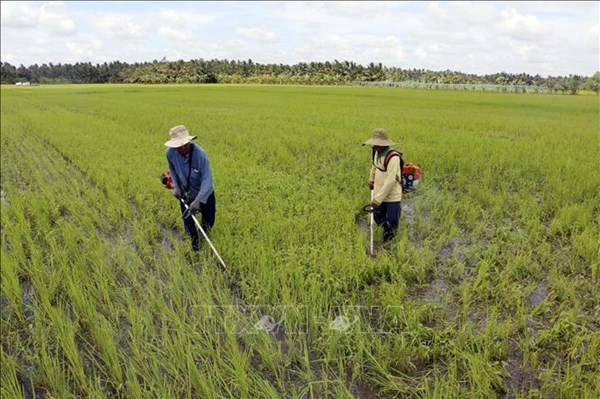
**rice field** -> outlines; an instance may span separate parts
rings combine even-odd
[[[1,87],[1,396],[5,398],[588,398],[600,397],[600,114],[597,96],[568,96],[347,87],[173,85],[165,86],[107,85]],[[194,255],[184,231],[177,202],[158,180],[166,167],[165,146],[170,126],[185,124],[210,157],[216,187],[217,219],[210,237],[228,266],[223,272],[208,245]],[[381,247],[382,231],[375,230],[376,258],[368,257],[367,217],[359,212],[368,201],[369,149],[360,145],[375,127],[385,127],[406,160],[421,166],[425,177],[415,192],[405,195],[398,236],[390,247]]]

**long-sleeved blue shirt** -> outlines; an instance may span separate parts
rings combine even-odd
[[[204,149],[196,144],[192,143],[192,147],[186,156],[179,154],[175,148],[167,148],[166,155],[170,172],[173,180],[173,183],[181,188],[183,192],[187,193],[188,198],[198,199],[201,203],[205,204],[208,198],[214,191],[214,186],[210,164],[208,157]],[[193,150],[191,169],[188,161]],[[189,181],[189,188],[187,185],[189,172],[191,175]]]

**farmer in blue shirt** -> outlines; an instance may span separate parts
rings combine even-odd
[[[165,143],[168,148],[166,152],[169,169],[173,182],[173,195],[179,199],[183,199],[188,206],[191,214],[195,214],[199,212],[202,216],[201,227],[207,234],[215,223],[216,204],[212,174],[209,159],[204,149],[198,145],[191,142],[197,136],[191,136],[184,125],[174,126],[169,131],[170,140]],[[184,204],[180,202],[185,228],[192,240],[192,250],[199,251],[199,235],[192,217],[186,217],[186,210]]]

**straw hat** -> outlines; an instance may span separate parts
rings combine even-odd
[[[389,139],[386,131],[382,128],[377,128],[372,131],[371,138],[362,144],[365,145],[378,146],[382,146],[382,147],[395,145],[395,143]]]
[[[173,127],[169,130],[169,134],[170,140],[165,142],[165,146],[173,148],[177,148],[182,146],[190,142],[198,136],[190,136],[189,132],[186,127],[182,125],[177,126]]]

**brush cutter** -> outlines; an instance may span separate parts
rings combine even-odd
[[[369,228],[370,232],[369,251],[369,255],[374,258],[374,220],[373,209],[374,208],[370,207],[370,223]],[[371,189],[371,203],[373,202],[374,196],[374,191],[375,190]]]
[[[184,220],[190,216],[193,220],[196,226],[202,234],[203,236],[209,244],[211,248],[217,257],[224,270],[228,269],[227,268],[225,263],[217,251],[215,247],[204,230],[201,226],[196,217],[191,212],[189,207],[183,199],[179,199],[184,206],[186,210],[183,215]]]
[[[375,256],[374,245],[374,222],[373,209],[371,205],[367,204],[361,208],[361,211],[356,215],[357,221],[363,218],[366,214],[370,214],[369,217],[369,245],[368,252],[369,256],[373,257]],[[375,191],[371,190],[371,203],[374,197],[374,192]]]
[[[225,263],[217,251],[215,247],[204,230],[201,226],[196,217],[192,214],[191,210],[183,198],[180,198],[181,203],[185,206],[185,211],[183,214],[183,218],[186,219],[191,216],[195,224],[206,240],[217,257],[222,267],[225,271],[227,268]],[[173,182],[172,177],[169,170],[167,170],[161,174],[161,183],[168,189],[173,189]]]

